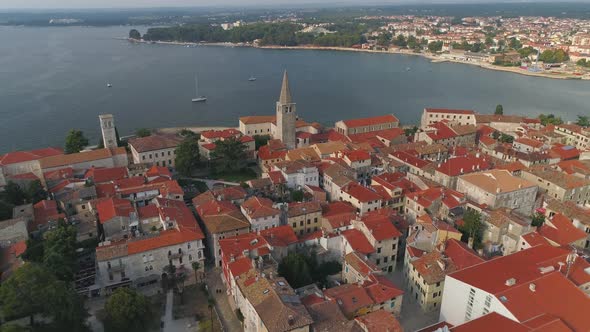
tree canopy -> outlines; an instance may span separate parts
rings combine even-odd
[[[495,110],[494,114],[497,115],[503,115],[503,106],[500,104],[498,104],[495,109]]]
[[[590,125],[590,117],[588,116],[582,115],[578,115],[578,118],[576,124],[583,127],[589,127]]]
[[[136,136],[141,138],[142,137],[147,137],[151,135],[151,130],[147,128],[140,128],[136,130]]]
[[[320,286],[325,286],[327,282],[327,276],[335,274],[340,272],[342,268],[341,264],[336,261],[329,261],[320,264],[317,260],[316,252],[312,251],[308,256],[300,253],[291,253],[280,261],[278,269],[278,273],[286,279],[292,287],[297,288],[316,282],[320,284]]]
[[[85,137],[82,131],[74,129],[71,129],[68,133],[65,140],[65,153],[68,154],[75,153],[79,152],[85,148],[89,143],[88,139]]]
[[[129,38],[137,40],[141,39],[141,35],[139,31],[135,29],[131,29],[129,33]]]
[[[43,263],[49,271],[53,272],[57,278],[68,282],[72,281],[77,268],[76,239],[77,232],[73,225],[68,224],[60,220],[57,227],[49,231],[44,234],[43,249]]]
[[[557,49],[553,50],[546,50],[541,53],[539,57],[539,60],[544,62],[547,63],[561,63],[566,61],[569,60],[569,56],[566,51],[565,51],[561,49]]]
[[[545,126],[550,124],[557,125],[564,123],[562,122],[564,121],[560,118],[562,117],[557,117],[553,114],[546,115],[542,114],[538,116],[540,118],[541,124]]]
[[[47,269],[43,265],[36,263],[27,263],[15,271],[0,287],[0,300],[2,312],[6,317],[16,318],[28,316],[32,325],[34,321],[34,314],[49,318],[52,322],[45,326],[45,330],[68,331],[76,332],[81,331],[89,331],[85,321],[88,315],[81,299],[77,293],[71,288],[70,284],[59,280]]]
[[[477,211],[471,210],[467,210],[463,217],[463,224],[459,225],[458,229],[462,234],[462,241],[468,242],[469,238],[473,238],[473,248],[478,249],[482,248],[483,233],[485,226],[481,220],[481,215]]]
[[[118,288],[106,302],[104,308],[106,313],[105,326],[107,331],[145,331],[149,320],[145,319],[151,314],[151,310],[149,300],[143,295],[138,293],[134,290],[127,288]]]
[[[189,177],[192,175],[193,171],[199,167],[200,163],[200,155],[198,142],[194,136],[190,135],[189,134],[177,148],[175,152],[175,165],[176,169],[181,175]]]
[[[215,142],[216,146],[214,150],[211,155],[211,159],[216,159],[217,164],[220,171],[234,171],[240,169],[242,163],[246,158],[246,146],[238,139],[232,136],[231,138],[220,141]]]

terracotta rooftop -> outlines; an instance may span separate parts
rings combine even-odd
[[[352,249],[359,252],[359,253],[367,255],[375,252],[375,249],[370,243],[362,232],[356,229],[349,229],[340,233],[348,243]]]
[[[425,112],[432,113],[447,113],[454,114],[469,115],[473,115],[476,113],[472,110],[450,109],[434,108],[433,108],[425,108]]]
[[[90,162],[105,159],[110,158],[116,155],[126,155],[126,151],[124,147],[120,147],[113,149],[100,149],[83,152],[75,153],[64,155],[54,155],[43,158],[39,160],[42,169],[52,168],[57,167],[64,167],[86,162]]]
[[[273,216],[280,214],[280,210],[273,207],[273,203],[270,199],[266,198],[259,197],[253,196],[248,199],[241,204],[242,210],[252,219],[257,219],[257,218]]]
[[[395,116],[391,114],[386,115],[363,118],[353,119],[347,120],[343,120],[344,124],[349,128],[363,127],[381,124],[392,123],[399,123],[399,120]]]
[[[490,170],[482,172],[469,174],[461,176],[461,179],[474,185],[492,194],[510,192],[522,189],[536,186],[536,185],[526,180],[514,176],[509,172],[505,170]]]
[[[365,331],[374,332],[402,332],[404,331],[400,323],[393,314],[387,311],[381,309],[356,318],[354,319],[363,327]]]
[[[2,166],[19,163],[31,161],[36,160],[50,156],[63,155],[64,151],[60,148],[51,147],[47,148],[27,151],[18,151],[10,152],[0,156],[0,166]]]

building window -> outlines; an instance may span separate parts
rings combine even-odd
[[[293,224],[292,222],[292,227],[295,228],[297,227],[297,225],[295,221]]]
[[[192,261],[192,255],[189,254],[188,259],[189,257],[189,261]]]

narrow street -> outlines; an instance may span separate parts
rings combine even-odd
[[[209,289],[209,292],[215,301],[215,306],[219,317],[226,332],[227,331],[242,331],[242,326],[230,304],[230,300],[227,294],[227,290],[223,284],[220,268],[215,267],[206,272],[206,283]],[[219,289],[221,293],[215,291]]]

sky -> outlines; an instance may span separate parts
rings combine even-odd
[[[263,0],[0,0],[0,9],[52,9],[75,8],[138,8],[161,7],[181,7],[204,6],[212,7],[229,5],[233,6],[256,5],[287,5],[292,6],[308,4],[355,4],[359,5],[364,4],[370,4],[429,3],[455,3],[492,2],[532,2],[528,0],[368,0]],[[564,2],[559,0],[550,2]],[[569,0],[569,2],[576,2],[576,0]]]
[[[390,4],[447,3],[516,2],[585,2],[590,0],[0,0],[0,9],[29,9],[100,8],[138,8],[161,7],[182,7],[205,6],[211,7],[228,6],[271,5],[286,5],[293,6],[309,4],[325,4],[329,5],[342,4],[370,5],[371,4]]]
[[[207,6],[211,7],[215,6],[232,5],[236,6],[243,5],[265,4],[284,5],[282,4],[294,5],[314,3],[324,3],[328,4],[343,3],[352,3],[352,0],[0,0],[0,9],[16,9],[25,8],[40,9],[63,8],[138,8],[161,7],[180,7]],[[393,0],[390,2],[399,2],[399,0]]]

